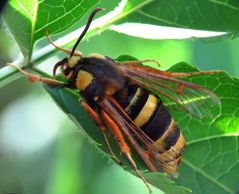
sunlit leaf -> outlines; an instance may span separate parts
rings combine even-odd
[[[226,33],[224,32],[216,32],[201,30],[197,30],[181,28],[170,27],[155,25],[139,23],[132,23],[128,22],[122,24],[110,26],[111,31],[112,30],[132,36],[149,39],[179,39],[196,38],[213,37],[217,36],[226,35]]]
[[[87,10],[98,2],[98,0],[84,1],[86,0],[66,1],[54,1],[46,0],[42,1],[34,0],[25,0],[13,1],[13,0],[8,3],[4,12],[4,17],[6,22],[17,42],[24,56],[30,58],[32,51],[34,43],[42,37],[45,36],[45,29],[47,28],[51,34],[53,34],[64,30],[79,20],[85,14]]]
[[[180,1],[174,0],[169,1],[165,0],[160,1],[152,1],[134,12],[125,18],[122,19],[118,24],[132,23],[137,24],[148,24],[155,25],[154,29],[158,26],[164,26],[182,28],[181,31],[186,28],[185,33],[189,33],[189,37],[204,37],[210,36],[214,33],[216,35],[221,34],[218,32],[223,32],[231,34],[231,36],[237,36],[239,31],[239,19],[238,21],[239,13],[239,5],[237,0],[225,1],[196,0],[190,0],[192,1],[184,0]],[[124,25],[115,25],[112,29],[120,32],[132,35],[139,37],[140,32],[144,31],[143,27],[138,29],[138,30],[131,28],[127,30],[123,29]],[[196,33],[195,31],[190,31],[190,34],[188,29],[201,30]],[[175,39],[178,35],[174,35],[170,38]],[[211,35],[209,32],[205,33],[204,31],[211,31]],[[150,37],[150,31],[147,37],[151,38]],[[141,35],[144,39],[146,35]],[[171,30],[170,33],[174,33]]]
[[[239,80],[224,73],[214,75],[193,77],[190,81],[203,85],[209,88],[220,98],[221,104],[220,109],[216,110],[214,117],[205,118],[200,120],[196,118],[192,118],[188,115],[182,113],[174,112],[173,114],[187,141],[187,147],[180,169],[179,168],[180,175],[176,182],[192,189],[193,192],[198,193],[221,193],[219,194],[234,193],[238,188],[239,172],[239,160],[238,156],[239,150],[238,144],[239,140],[239,92],[238,88]],[[169,70],[172,71],[190,71],[190,66],[184,63],[180,63]],[[191,68],[191,71],[196,70]]]

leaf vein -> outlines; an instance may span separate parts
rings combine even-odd
[[[195,170],[193,171],[200,173],[200,174],[208,179],[223,189],[229,193],[233,193],[233,191],[229,188],[218,181],[216,180],[208,174],[201,169],[200,169],[185,159],[183,157],[182,162],[183,162],[187,165],[193,169]]]
[[[31,21],[33,17],[30,13],[19,0],[17,0],[17,1],[20,6],[27,14],[31,19]]]
[[[80,3],[71,10],[68,12],[64,14],[60,17],[55,20],[52,21],[43,26],[34,32],[37,33],[44,29],[48,26],[49,26],[54,23],[65,17],[67,15],[74,11],[76,9],[80,7],[82,8],[81,4],[85,1],[81,1]],[[85,10],[84,7],[83,10]]]
[[[218,176],[217,175],[216,179],[220,179],[221,178],[228,173],[235,167],[239,164],[238,162],[235,162],[233,165],[224,172]]]
[[[143,12],[144,11],[139,10],[137,11],[138,13],[150,18],[163,22],[173,25],[180,27],[186,27],[182,25],[180,25],[174,22],[170,22],[167,20],[162,19],[151,15]]]
[[[219,138],[223,138],[233,136],[239,136],[239,132],[233,132],[235,133],[222,134],[214,135],[209,137],[205,137],[189,141],[188,141],[187,145],[190,145],[195,143],[199,143],[201,142],[210,140]]]
[[[211,2],[216,4],[225,6],[226,7],[230,8],[234,10],[239,11],[239,8],[234,6],[230,5],[227,3],[221,1],[215,0],[208,0]]]

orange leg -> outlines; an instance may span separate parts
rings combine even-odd
[[[64,83],[53,79],[50,79],[38,76],[38,75],[31,74],[25,71],[21,68],[13,64],[9,63],[8,64],[8,65],[16,68],[23,74],[28,77],[29,80],[33,82],[39,82],[49,85],[57,87],[64,87],[65,85]]]
[[[121,165],[122,165],[122,162],[117,158],[113,152],[111,147],[107,136],[105,132],[105,127],[98,113],[91,108],[83,99],[80,99],[80,103],[85,110],[87,112],[90,117],[95,123],[99,128],[103,135],[109,151],[114,159],[117,160],[115,161]]]
[[[152,193],[152,191],[147,180],[143,177],[138,169],[136,164],[131,156],[130,149],[125,141],[121,132],[118,126],[117,125],[110,117],[106,112],[102,111],[101,110],[101,114],[103,117],[106,125],[110,130],[119,146],[122,153],[124,153],[134,170],[138,176],[139,177],[140,177],[143,182],[144,182],[150,193]]]
[[[159,61],[151,59],[146,59],[144,60],[140,60],[132,61],[128,61],[120,62],[121,64],[130,65],[137,65],[144,62],[153,62],[157,64],[159,67],[160,65]]]
[[[186,73],[182,72],[176,73],[165,72],[165,74],[167,74],[171,77],[178,78],[187,77],[201,75],[207,75],[219,73],[225,72],[222,70],[212,70],[214,71],[210,71],[194,72],[186,72],[188,73],[184,72]]]
[[[136,66],[139,64],[143,62],[154,62],[160,66],[159,62],[157,60],[153,60],[147,59],[146,60],[142,60],[130,61],[120,62],[120,64],[128,65],[130,67],[134,69],[140,70],[144,72],[155,73],[161,75],[170,76],[168,77],[177,78],[188,77],[192,76],[203,75],[208,75],[213,74],[225,72],[222,70],[205,71],[199,72],[178,72],[173,73],[171,72],[163,71],[149,67],[145,66]]]
[[[45,29],[46,36],[48,40],[55,48],[64,52],[70,55],[71,55],[72,50],[70,49],[65,49],[60,47],[56,45],[55,44],[50,38],[48,32],[48,31],[49,30]],[[83,57],[83,54],[79,51],[75,51],[73,55],[74,56],[78,56]]]

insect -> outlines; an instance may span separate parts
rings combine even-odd
[[[16,66],[12,65],[29,78],[33,82],[37,81],[55,87],[61,87],[74,88],[78,89],[83,98],[80,103],[92,119],[97,125],[105,140],[109,151],[114,159],[119,163],[121,162],[112,151],[106,132],[106,128],[110,130],[121,151],[129,161],[135,172],[142,180],[150,191],[152,191],[147,181],[141,174],[131,154],[130,148],[126,142],[126,138],[134,150],[141,156],[142,160],[150,171],[161,171],[173,176],[176,172],[186,145],[184,138],[173,118],[163,104],[161,97],[165,97],[182,109],[195,116],[202,117],[205,111],[220,103],[218,97],[208,89],[203,86],[181,80],[178,78],[217,73],[222,71],[215,71],[184,73],[173,73],[163,71],[142,65],[145,62],[158,62],[154,60],[140,60],[119,62],[108,57],[97,54],[92,54],[87,56],[76,50],[76,48],[88,30],[95,14],[102,9],[97,7],[91,14],[85,27],[74,46],[71,50],[60,48],[52,42],[47,33],[47,37],[52,45],[70,55],[54,65],[53,74],[54,79],[50,79],[31,74]],[[62,76],[68,80],[64,83],[55,79],[57,68],[61,68]]]

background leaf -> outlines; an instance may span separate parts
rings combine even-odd
[[[180,1],[174,0],[169,1],[165,0],[159,1],[152,1],[120,21],[116,24],[122,24],[126,23],[130,26],[131,23],[142,24],[149,24],[159,26],[165,26],[200,30],[222,32],[226,32],[232,34],[233,36],[237,36],[239,31],[239,2],[236,0],[226,1],[214,0],[216,1],[206,0],[191,0],[193,1],[184,0]],[[132,28],[128,29],[128,34],[139,34],[145,30],[146,26],[143,26],[137,30]],[[191,32],[191,37],[210,36],[210,32],[207,36],[205,33],[201,32],[202,34],[191,31],[192,32],[184,31],[190,34]],[[121,32],[124,32],[123,25],[119,25],[111,29]],[[150,32],[146,32],[149,34],[145,37],[151,38],[150,37]],[[170,38],[177,38],[177,34],[174,35]],[[166,33],[166,28],[165,30],[161,29],[161,31]],[[142,37],[146,36],[142,33]],[[161,39],[163,39],[164,35],[163,34]],[[133,31],[130,33],[129,31]]]
[[[34,43],[42,37],[45,36],[45,29],[47,28],[51,34],[63,31],[76,22],[87,12],[87,10],[98,2],[98,0],[84,1],[86,0],[66,1],[60,1],[42,0],[44,1],[33,0],[31,1],[25,0],[14,1],[10,1],[6,7],[4,17],[6,22],[17,42],[24,56],[30,58],[31,56]]]
[[[227,1],[213,0],[194,0],[190,1],[184,0],[180,1],[174,0],[169,1],[165,0],[160,1],[153,1],[145,6],[138,10],[127,18],[127,21],[152,24],[165,26],[180,27],[182,28],[197,29],[213,31],[219,31],[235,33],[239,33],[239,19],[238,21],[239,13],[239,2],[236,0]]]
[[[239,173],[239,162],[238,157],[239,149],[238,145],[239,139],[239,120],[238,115],[239,99],[238,101],[239,93],[238,86],[239,80],[231,77],[225,73],[215,74],[217,75],[203,76],[199,76],[191,78],[190,81],[203,85],[211,89],[221,100],[221,105],[220,109],[216,110],[213,118],[205,118],[201,120],[175,112],[173,114],[187,141],[187,147],[179,171],[181,175],[176,182],[190,188],[196,193],[218,193],[222,194],[230,193],[234,193],[238,187]],[[169,71],[180,72],[189,72],[191,67],[184,63],[180,63],[172,67]],[[191,72],[196,69],[191,68]]]
[[[159,26],[168,26],[192,29],[198,29],[212,31],[220,31],[230,33],[236,36],[238,32],[238,2],[235,0],[224,3],[217,1],[202,0],[204,1],[195,0],[190,2],[185,1],[181,1],[179,5],[177,1],[159,1],[149,0],[145,1],[139,0],[129,0],[125,2],[125,7],[115,17],[106,22],[105,26],[112,23],[116,23],[121,24],[134,22],[140,24],[151,24]],[[7,24],[19,45],[24,56],[30,58],[34,43],[45,35],[44,31],[47,27],[51,34],[61,32],[67,29],[75,23],[79,21],[82,16],[86,13],[89,8],[96,4],[99,0],[93,0],[89,1],[79,0],[69,3],[68,1],[58,2],[48,1],[50,0],[42,1],[33,0],[31,1],[19,0],[21,1],[10,1],[5,12],[5,20]],[[122,32],[119,26],[110,29]],[[146,36],[153,38],[149,31]],[[19,28],[19,24],[24,25],[24,28]],[[132,26],[131,31],[135,31],[134,27]],[[192,36],[198,36],[192,33]],[[120,4],[124,4],[123,0]],[[142,28],[146,29],[143,25]]]

